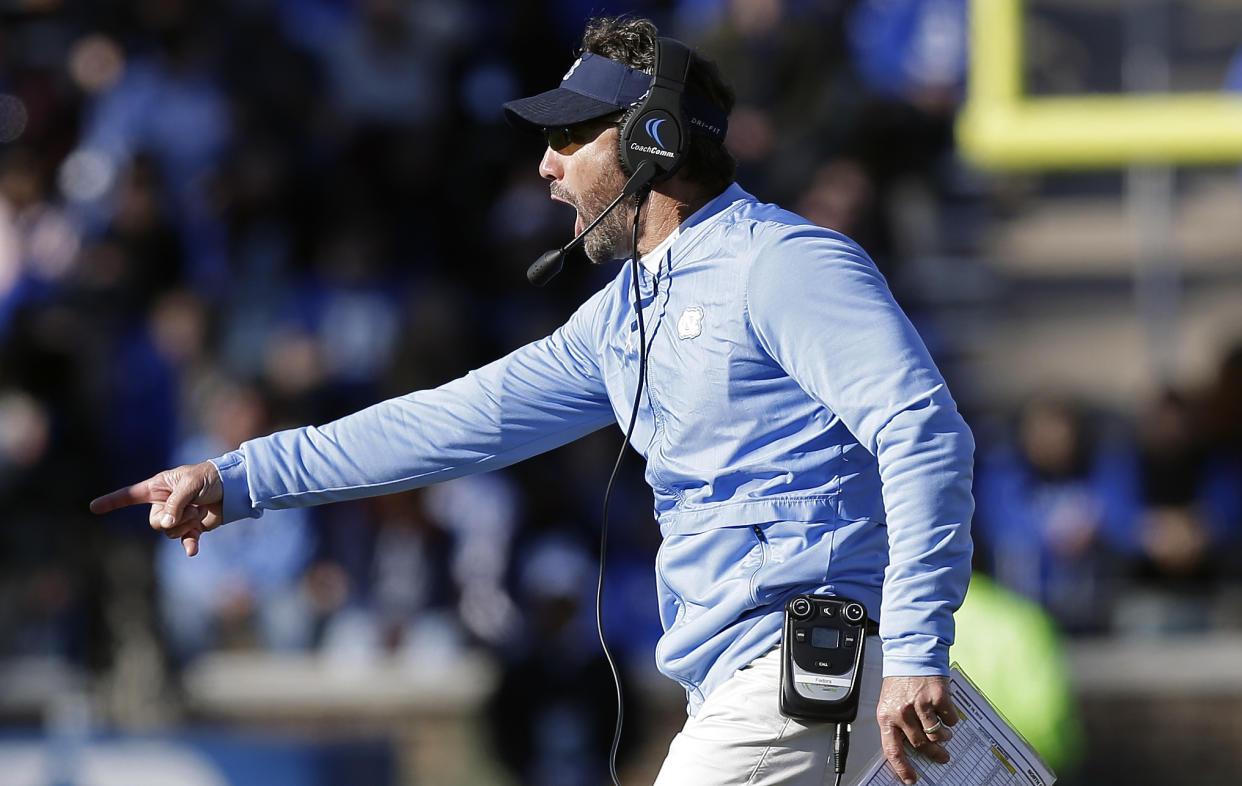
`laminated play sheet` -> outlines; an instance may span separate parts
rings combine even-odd
[[[918,786],[1050,786],[1056,782],[1056,776],[1026,741],[1000,714],[955,663],[950,673],[950,688],[960,719],[952,728],[953,738],[943,745],[950,755],[949,763],[940,764],[918,754],[907,745],[910,761],[919,775]],[[857,786],[905,786],[888,765],[882,752],[869,765]]]

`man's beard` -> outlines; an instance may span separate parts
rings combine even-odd
[[[631,227],[627,210],[620,205],[584,237],[584,252],[593,263],[608,262],[629,253]],[[626,179],[618,166],[613,166],[607,173],[580,196],[572,194],[556,183],[551,183],[551,191],[554,196],[570,203],[577,211],[585,228],[614,200],[624,187]]]

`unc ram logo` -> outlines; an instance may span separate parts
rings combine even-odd
[[[702,308],[697,306],[686,307],[681,316],[678,323],[678,336],[682,339],[690,339],[698,336],[702,333],[704,312]]]

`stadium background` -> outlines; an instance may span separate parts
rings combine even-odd
[[[612,688],[594,642],[590,608],[600,496],[619,434],[610,430],[504,472],[386,499],[274,515],[214,532],[194,561],[148,532],[143,511],[91,518],[88,499],[176,462],[200,460],[274,428],[330,419],[381,397],[440,383],[550,330],[611,271],[574,268],[544,291],[525,284],[525,265],[567,237],[573,216],[549,200],[535,170],[541,144],[504,126],[498,104],[548,87],[571,61],[584,18],[596,12],[640,12],[720,61],[740,94],[728,139],[747,189],[852,235],[870,250],[931,347],[978,438],[976,541],[979,573],[954,653],[1072,785],[1230,783],[1242,768],[1242,543],[1242,187],[1228,121],[1242,82],[1242,7],[1224,0],[980,0],[972,16],[963,0],[719,0],[486,2],[482,0],[0,0],[0,784],[579,784],[600,782],[612,721]],[[683,712],[677,688],[653,673],[655,529],[638,462],[631,455],[613,515],[604,624],[625,665],[629,718],[622,759],[625,782],[648,782]],[[1017,140],[954,134],[967,101],[971,22],[982,45],[1007,40],[995,10],[1017,11],[1014,56],[1023,100],[1210,93],[1217,137],[1176,152],[1176,106],[1156,114],[1158,128],[1117,126],[1115,107],[1063,122],[1071,141],[1017,150]],[[1117,137],[1085,160],[1073,138],[1099,126]],[[1164,142],[1141,156],[1116,151],[1164,129]],[[985,80],[1000,60],[972,63]]]

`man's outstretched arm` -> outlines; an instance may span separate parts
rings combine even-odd
[[[266,509],[298,507],[402,491],[470,473],[493,470],[569,442],[616,420],[595,361],[598,311],[607,288],[586,301],[566,324],[544,339],[531,343],[446,385],[393,398],[321,426],[286,430],[245,442],[239,449],[207,462],[173,468],[92,501],[90,510],[100,514],[130,505],[149,504],[151,528],[182,540],[188,556],[196,555],[202,534],[233,520],[259,516]]]

